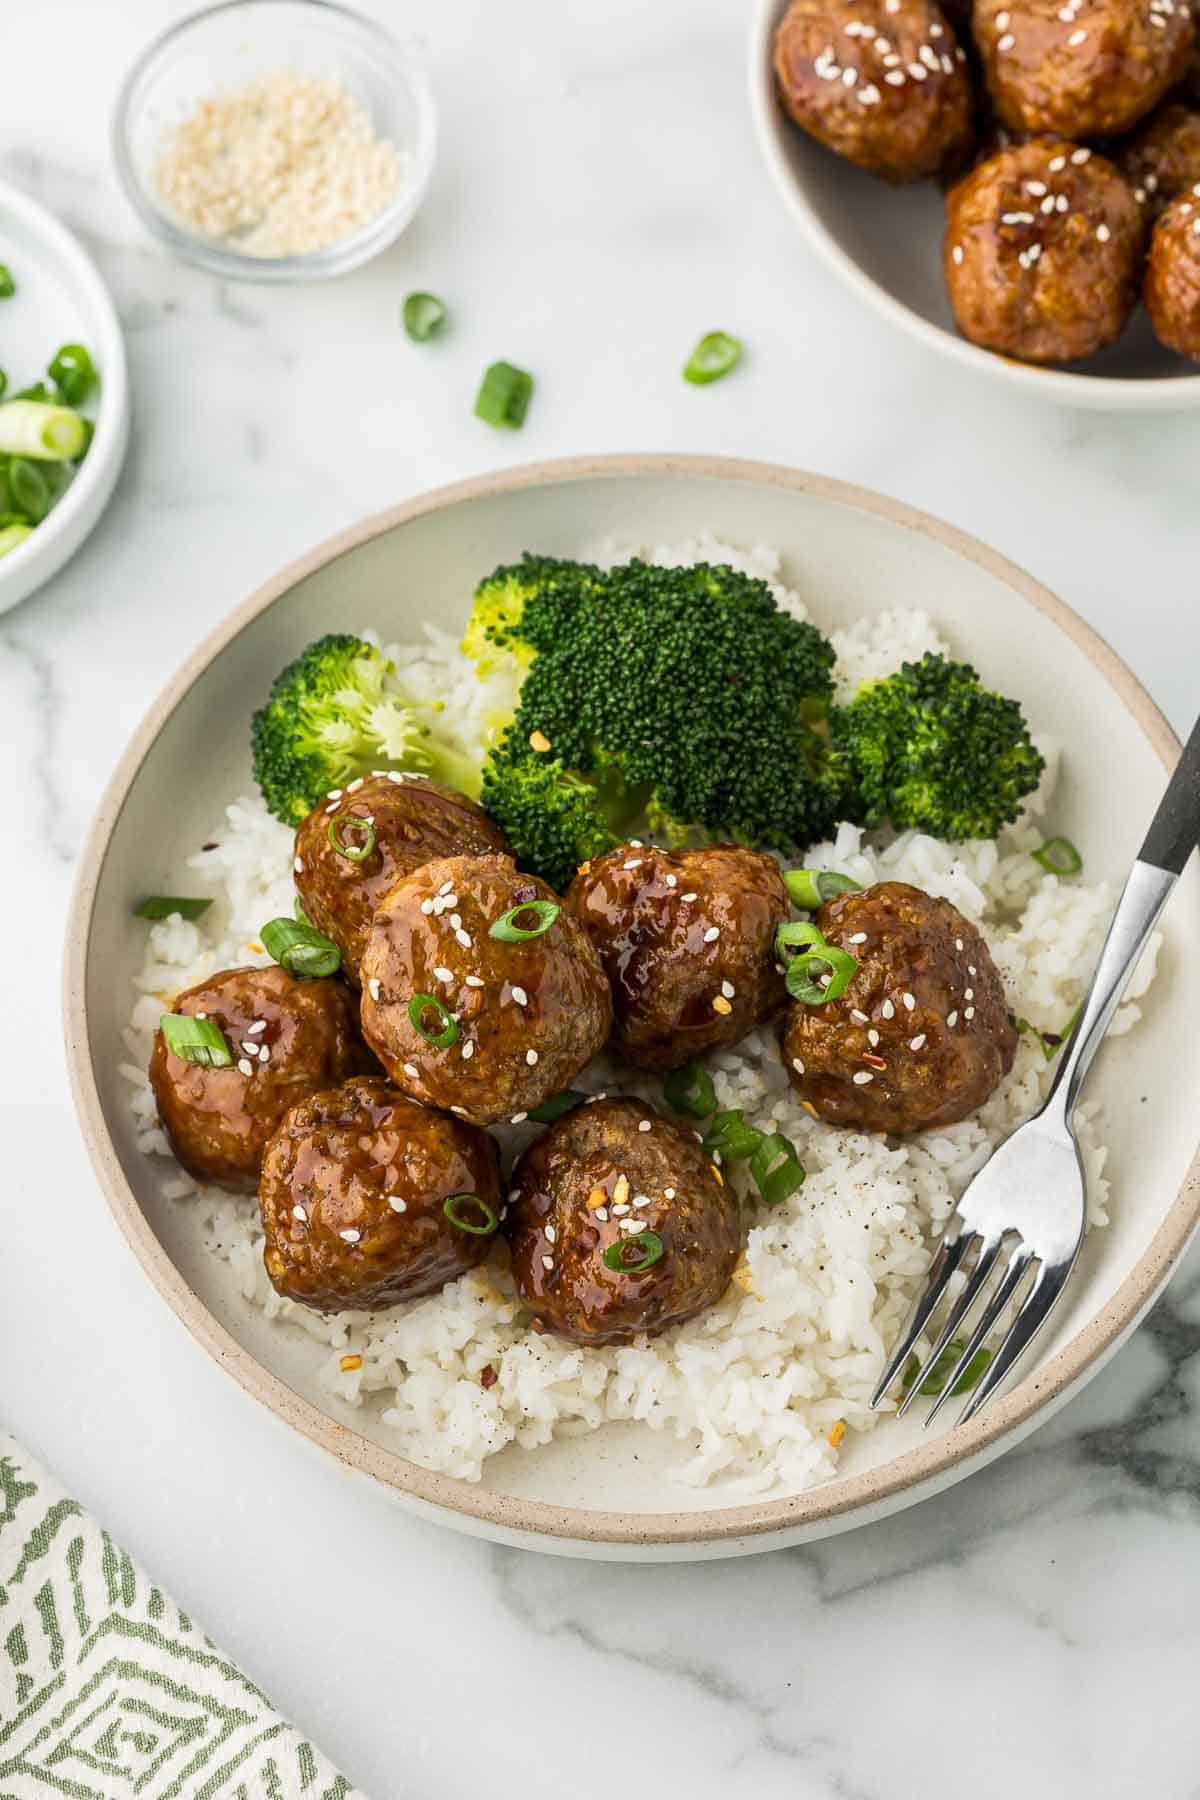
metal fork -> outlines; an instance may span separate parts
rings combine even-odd
[[[1036,1337],[1060,1297],[1077,1258],[1085,1223],[1085,1187],[1072,1118],[1082,1084],[1135,966],[1192,851],[1200,841],[1200,722],[1196,723],[1123,889],[1090,987],[1043,1107],[1008,1138],[969,1184],[939,1239],[925,1288],[873,1394],[870,1407],[876,1408],[907,1364],[916,1342],[930,1325],[956,1273],[965,1278],[921,1367],[910,1381],[898,1414],[906,1412],[982,1296],[986,1297],[970,1334],[924,1423],[936,1417],[1018,1293],[1024,1289],[1018,1308],[959,1419],[964,1424],[985,1405]]]

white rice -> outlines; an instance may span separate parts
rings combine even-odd
[[[266,1277],[256,1205],[194,1182],[173,1164],[162,1191],[194,1209],[196,1227],[247,1303],[309,1338],[321,1381],[345,1403],[374,1408],[396,1449],[423,1466],[477,1481],[487,1458],[514,1442],[528,1449],[617,1420],[640,1420],[681,1440],[680,1480],[701,1485],[719,1480],[738,1495],[801,1490],[833,1475],[840,1455],[828,1438],[838,1420],[865,1432],[878,1422],[866,1402],[927,1267],[930,1237],[989,1154],[1043,1099],[1053,1072],[1032,1036],[1022,1035],[1012,1073],[976,1116],[956,1126],[896,1143],[823,1125],[804,1111],[786,1078],[773,1034],[764,1031],[708,1059],[720,1103],[797,1143],[808,1179],[791,1202],[772,1210],[756,1206],[744,1165],[729,1172],[751,1209],[747,1248],[734,1283],[720,1303],[691,1323],[635,1347],[593,1351],[531,1330],[513,1289],[505,1250],[439,1294],[383,1313],[324,1317],[278,1297]],[[1054,785],[1056,756],[1048,749],[1048,771],[1023,820],[999,841],[950,846],[910,831],[890,842],[846,824],[805,861],[842,869],[864,883],[899,878],[949,899],[981,927],[1006,984],[1011,1008],[1041,1030],[1059,1029],[1075,1010],[1096,959],[1115,899],[1108,887],[1061,882],[1032,860]],[[188,866],[216,901],[199,925],[175,918],[153,926],[128,1031],[128,1075],[141,1150],[170,1157],[145,1073],[158,1016],[173,994],[225,966],[268,961],[255,936],[264,920],[292,910],[292,836],[254,796],[236,799]],[[389,646],[409,685],[461,723],[462,746],[481,753],[504,683],[483,687],[450,638],[429,626],[423,647]],[[897,609],[835,634],[839,681],[849,688],[929,649],[950,649],[924,613]],[[729,561],[769,581],[782,605],[804,617],[801,598],[781,585],[779,555],[763,546],[744,552],[709,537],[640,551],[660,562]],[[1107,1223],[1104,1152],[1094,1103],[1078,1112],[1092,1226]],[[623,1089],[661,1104],[660,1083],[600,1061],[576,1083],[591,1091]],[[1129,1030],[1154,971],[1155,939],[1112,1029]],[[498,1132],[507,1160],[532,1138],[536,1127]],[[631,552],[608,544],[589,554],[609,561]],[[363,1358],[353,1373],[339,1367],[347,1352]],[[499,1378],[486,1390],[479,1379],[490,1365]]]

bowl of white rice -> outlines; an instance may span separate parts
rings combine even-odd
[[[610,457],[533,466],[462,483],[375,516],[292,565],[245,602],[184,666],[135,735],[106,793],[81,865],[66,953],[66,1032],[75,1099],[102,1189],[146,1273],[201,1344],[296,1433],[431,1519],[498,1540],[562,1553],[635,1559],[733,1555],[802,1541],[871,1520],[941,1489],[1012,1446],[1080,1388],[1131,1331],[1179,1259],[1200,1213],[1194,1064],[1181,1054],[1200,1009],[1200,876],[1194,866],[1125,998],[1077,1119],[1088,1179],[1089,1227],[1076,1277],[1020,1379],[966,1427],[870,1412],[868,1398],[927,1266],[932,1241],[973,1173],[1044,1095],[1053,1069],[1035,1033],[1060,1029],[1084,993],[1122,880],[1179,748],[1167,724],[1119,660],[1068,608],[1000,557],[953,529],[871,493],[787,469],[698,457]],[[173,994],[225,966],[266,961],[259,926],[291,908],[291,833],[268,814],[250,776],[249,720],[280,668],[328,629],[374,633],[414,688],[440,700],[467,750],[484,751],[488,697],[457,644],[479,578],[528,549],[553,555],[732,563],[767,580],[778,602],[831,636],[846,689],[932,649],[973,662],[989,684],[1020,700],[1048,767],[1023,816],[996,841],[960,844],[845,826],[806,856],[864,882],[903,879],[954,902],[984,933],[1016,1014],[1029,1021],[1011,1073],[977,1114],[956,1126],[900,1140],[832,1129],[802,1110],[767,1030],[707,1060],[721,1105],[798,1143],[808,1180],[783,1207],[748,1212],[745,1258],[722,1302],[683,1326],[630,1347],[588,1349],[529,1328],[503,1250],[440,1293],[381,1313],[322,1316],[280,1298],[266,1279],[256,1203],[195,1182],[171,1157],[145,1076],[153,1029]],[[203,894],[214,902],[201,920],[138,921],[131,908],[147,892]],[[1049,873],[1031,853],[1053,832],[1079,845],[1085,867],[1074,880]],[[601,1061],[578,1084],[661,1097],[646,1077]],[[500,1133],[505,1157],[516,1157],[536,1127]],[[214,709],[245,731],[210,732]]]

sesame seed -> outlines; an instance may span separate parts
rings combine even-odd
[[[239,1047],[250,1056],[257,1056],[259,1048],[257,1044],[251,1041],[243,1041]]]
[[[677,884],[677,877],[673,874],[667,874],[665,878],[665,883],[668,888],[674,889]]]
[[[243,1057],[238,1063],[238,1070],[243,1076],[250,1077],[253,1073],[253,1066],[248,1058]]]
[[[1080,28],[1073,32],[1067,39],[1068,47],[1078,47],[1084,43],[1089,35],[1086,29]]]
[[[526,1053],[526,1062],[530,1067],[534,1066],[538,1063],[539,1057],[538,1052],[534,1049],[529,1049]]]
[[[715,942],[720,936],[720,928],[714,925],[706,929],[704,935],[704,942]]]
[[[327,795],[327,799],[336,801],[341,798],[343,792],[342,788],[338,787],[328,791]]]
[[[268,1046],[264,1044],[258,1047],[258,1056],[260,1063],[266,1064],[270,1059],[270,1050]]]
[[[252,1023],[248,1028],[248,1034],[252,1037],[257,1036],[266,1030],[267,1023],[266,1019],[259,1019]]]
[[[1038,197],[1046,196],[1047,190],[1046,183],[1036,180],[1028,180],[1023,183],[1025,189],[1031,196]],[[962,949],[962,941],[956,939],[957,948]]]
[[[472,947],[472,938],[465,930],[460,928],[455,931],[455,937],[460,946],[468,949]]]
[[[349,783],[346,788],[346,793],[352,793],[361,788],[364,783],[365,777],[359,777]]]
[[[445,966],[439,965],[434,968],[433,973],[436,979],[444,983],[451,983],[454,979],[452,970]]]
[[[388,1202],[391,1209],[398,1214],[402,1214],[406,1212],[407,1208],[407,1203],[403,1198],[393,1195],[388,1197]]]
[[[669,1200],[673,1200],[676,1196],[676,1189],[672,1186],[664,1189],[664,1197]]]
[[[960,938],[955,938],[955,946],[957,950],[961,952],[965,948],[963,940]]]
[[[638,1122],[638,1131],[641,1133],[649,1133],[652,1129],[652,1120],[645,1119]]]
[[[867,1069],[853,1073],[852,1080],[855,1085],[866,1085],[873,1081],[874,1077],[873,1073]]]
[[[554,1265],[552,1256],[548,1254],[544,1254],[541,1259],[543,1267],[547,1271],[552,1270]]]
[[[967,965],[967,971],[970,976],[975,977],[977,973],[976,965]]]
[[[869,1019],[868,1015],[859,1009],[851,1009],[850,1017],[856,1022],[862,1024],[869,1024]]]
[[[1056,173],[1061,171],[1066,167],[1067,159],[1065,154],[1060,154],[1051,159],[1047,165],[1049,170]]]
[[[958,1019],[958,1014],[957,1010],[952,1010],[947,1016],[946,1022],[948,1027],[952,1029],[957,1025]]]
[[[465,985],[472,988],[481,988],[486,985],[483,978],[474,975],[470,975],[465,978]]]
[[[1010,14],[1006,11],[1001,11],[996,14],[995,23],[996,29],[1001,32],[1007,29],[1010,22]]]
[[[1023,211],[1018,211],[1001,214],[1001,223],[1007,225],[1030,224],[1035,223],[1035,214]]]
[[[1056,208],[1059,213],[1066,213],[1069,209],[1069,202],[1068,197],[1064,194],[1059,194],[1056,198],[1055,202]]]
[[[624,870],[632,870],[641,867],[644,859],[638,858],[632,858],[625,861],[622,866]]]
[[[434,907],[434,902],[431,898],[422,901],[420,909],[422,913],[428,916],[433,913]]]
[[[857,70],[852,67],[848,67],[843,70],[841,80],[846,87],[853,87],[857,80]]]
[[[618,1229],[623,1232],[630,1233],[639,1231],[642,1227],[643,1222],[636,1217],[626,1217],[619,1221]]]
[[[1015,43],[1015,37],[1010,33],[1006,33],[997,40],[997,50],[1001,52],[1005,52],[1012,49]]]
[[[881,97],[879,88],[873,84],[868,84],[858,90],[857,98],[861,105],[866,106],[877,104]]]
[[[803,1061],[799,1056],[792,1059],[792,1067],[799,1075],[805,1075],[805,1065]]]
[[[636,839],[630,839],[629,844],[631,848],[639,848],[643,847],[643,841]]]
[[[870,1045],[874,1048],[880,1041],[880,1035],[878,1031],[872,1028],[867,1032],[867,1038]]]
[[[511,990],[511,994],[514,1001],[518,1006],[525,1007],[528,1003],[528,998],[525,988],[518,986],[513,986]]]
[[[688,903],[693,902],[697,899],[697,895],[696,891],[692,891],[684,893],[680,896],[681,900]]]
[[[301,1205],[298,1204],[293,1207],[292,1212],[294,1218],[300,1222],[307,1223],[308,1219],[308,1215],[306,1209]]]
[[[379,1003],[381,995],[381,982],[379,978],[375,977],[371,977],[368,981],[367,987],[369,996],[374,1003]]]
[[[850,935],[847,940],[848,943],[855,944],[865,943],[867,940],[867,933],[863,932],[859,932]]]
[[[893,86],[905,85],[906,77],[901,70],[893,68],[886,73],[883,78],[886,83]]]
[[[299,873],[303,872],[304,866],[302,858],[297,855],[294,859],[293,867],[295,872]]]
[[[915,999],[911,992],[906,991],[902,995],[902,1003],[907,1010],[912,1011],[915,1007]]]
[[[927,77],[927,72],[923,64],[916,62],[907,65],[907,72],[913,80],[923,82]]]
[[[1073,152],[1070,159],[1071,163],[1076,166],[1085,166],[1091,157],[1092,151],[1086,147],[1080,147]]]
[[[1042,201],[1040,210],[1044,214],[1049,214],[1054,212],[1056,204],[1056,199],[1054,195],[1049,195]]]
[[[913,1037],[909,1042],[909,1048],[914,1052],[922,1049],[926,1042],[926,1034],[922,1033]]]
[[[552,1244],[556,1241],[556,1232],[555,1227],[551,1224],[547,1224],[544,1231],[544,1234],[547,1241]]]
[[[882,36],[876,36],[873,46],[876,52],[885,56],[891,49],[890,40]],[[931,35],[940,35],[940,27],[934,26],[931,30]]]
[[[475,1046],[474,1041],[468,1039],[463,1045],[461,1054],[464,1061],[469,1060],[474,1056]]]
[[[416,1065],[410,1062],[406,1062],[403,1066],[403,1071],[408,1078],[414,1080],[419,1079],[419,1071]]]
[[[614,1217],[623,1217],[630,1212],[630,1208],[628,1204],[623,1202],[618,1202],[612,1206],[611,1210]]]
[[[931,71],[936,72],[940,66],[937,54],[930,45],[922,45],[918,52],[920,60]]]
[[[523,1111],[511,1116],[510,1123],[516,1125],[525,1122],[528,1117],[528,1113]]]
[[[462,929],[463,923],[461,915],[456,912],[452,912],[449,922],[452,930],[457,931]],[[453,902],[448,900],[447,904],[452,904]]]
[[[975,1008],[972,1006],[968,1006],[964,1011],[964,1018],[969,1021],[975,1016]]]
[[[970,1001],[974,999],[974,989],[969,987],[964,990],[964,996],[965,1000]]]
[[[594,1215],[597,1220],[602,1223],[608,1222],[609,1215],[607,1207],[602,1206],[594,1209]]]
[[[895,1011],[894,1004],[889,999],[884,1001],[881,1007],[881,1015],[884,1019],[889,1020],[893,1018]]]
[[[358,1243],[361,1239],[361,1233],[357,1230],[353,1228],[349,1228],[340,1232],[339,1235],[343,1241],[351,1244]]]
[[[721,986],[721,993],[725,998],[730,999],[735,997],[736,990],[734,984],[728,980],[723,980]]]

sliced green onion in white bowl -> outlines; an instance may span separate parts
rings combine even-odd
[[[0,404],[0,453],[52,461],[73,460],[81,455],[86,445],[87,429],[84,419],[71,408],[27,399],[17,399]]]

